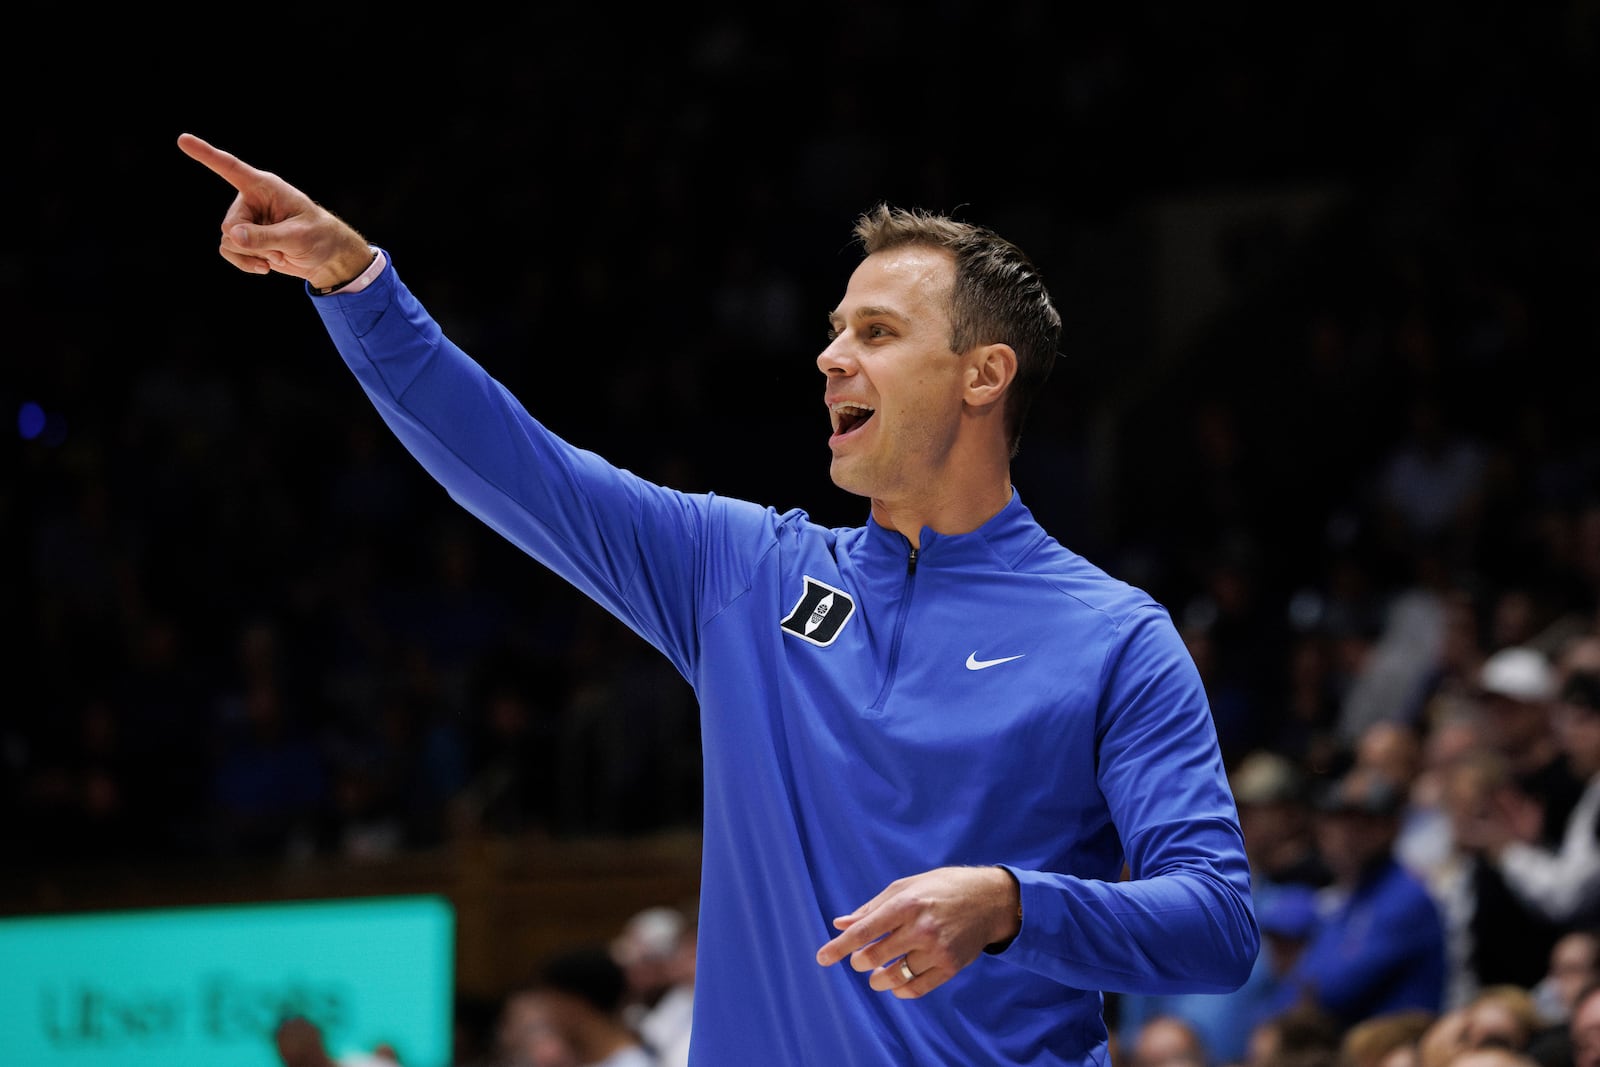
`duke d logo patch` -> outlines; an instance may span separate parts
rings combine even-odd
[[[833,642],[854,611],[855,604],[849,595],[809,576],[805,576],[805,589],[799,601],[780,625],[783,629],[804,640],[819,646],[827,646]]]

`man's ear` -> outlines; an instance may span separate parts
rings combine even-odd
[[[996,343],[978,346],[969,357],[964,393],[965,402],[974,407],[986,407],[1000,401],[1017,372],[1017,357],[1013,348],[1007,344]]]

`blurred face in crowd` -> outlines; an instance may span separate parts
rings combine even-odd
[[[1131,1061],[1133,1067],[1204,1067],[1205,1059],[1196,1032],[1178,1020],[1158,1017],[1150,1020],[1141,1027],[1133,1047]]]
[[[1513,758],[1536,749],[1543,742],[1548,743],[1551,727],[1547,705],[1541,702],[1527,701],[1496,694],[1485,694],[1482,699],[1487,739],[1493,747]]]
[[[1305,806],[1285,801],[1258,801],[1239,804],[1237,812],[1247,851],[1253,864],[1263,866],[1286,845],[1304,836],[1308,830]]]
[[[1317,838],[1319,851],[1336,881],[1343,885],[1354,884],[1373,861],[1389,852],[1395,836],[1394,820],[1390,817],[1356,813],[1323,813],[1317,820]]]
[[[1422,1067],[1443,1067],[1454,1062],[1455,1058],[1467,1048],[1468,1016],[1465,1009],[1454,1009],[1439,1016],[1424,1033],[1418,1044],[1418,1057]]]
[[[1357,762],[1396,782],[1409,782],[1418,774],[1422,764],[1422,743],[1416,732],[1401,724],[1392,722],[1380,722],[1367,729],[1358,740]]]
[[[1600,989],[1587,990],[1575,1007],[1568,1029],[1572,1047],[1573,1067],[1600,1067]]]
[[[1555,705],[1554,718],[1558,737],[1574,772],[1578,777],[1586,779],[1600,772],[1600,710],[1570,701],[1562,701]]]
[[[1532,1035],[1527,1031],[1525,1024],[1508,1005],[1492,998],[1470,1004],[1465,1038],[1468,1046],[1475,1049],[1492,1048],[1525,1049]]]
[[[1370,810],[1374,800],[1387,785],[1376,773],[1369,770],[1356,770],[1338,788],[1333,807],[1320,810],[1314,822],[1318,851],[1337,883],[1346,886],[1354,885],[1375,861],[1391,852],[1399,830],[1399,814],[1390,810]]]
[[[1504,768],[1490,756],[1477,756],[1464,759],[1446,771],[1442,801],[1458,837],[1464,837],[1472,825],[1483,819],[1491,804],[1493,793],[1506,782]]]
[[[1260,1024],[1253,1028],[1248,1038],[1245,1060],[1246,1067],[1265,1067],[1276,1059],[1281,1049],[1280,1031],[1277,1027],[1268,1022]]]
[[[1562,936],[1551,950],[1549,977],[1553,982],[1560,1005],[1569,1016],[1578,993],[1588,984],[1600,976],[1600,938],[1588,931],[1576,931]]]
[[[516,994],[508,1002],[500,1023],[499,1042],[502,1057],[509,1067],[577,1067],[577,1059],[563,1033],[561,1014],[558,998],[544,991],[527,991]]]

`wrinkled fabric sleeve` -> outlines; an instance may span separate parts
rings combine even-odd
[[[1078,988],[1145,994],[1234,992],[1248,979],[1260,947],[1241,832],[1201,679],[1167,614],[1153,607],[1128,620],[1125,637],[1104,667],[1097,782],[1124,843],[1129,877],[1121,881],[1085,879],[1069,873],[1023,870],[1008,866],[1022,887],[1022,930],[1001,957]]]
[[[391,263],[363,291],[314,297],[313,304],[338,350],[389,429],[456,502],[524,551],[559,574],[663,652],[686,678],[692,677],[697,651],[698,606],[705,542],[735,515],[751,520],[755,508],[657,486],[557,437],[531,416],[516,397],[451,341],[400,280]],[[743,540],[734,533],[718,540],[738,546]]]

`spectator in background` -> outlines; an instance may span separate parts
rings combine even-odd
[[[1426,868],[1414,862],[1414,850],[1418,835],[1436,827],[1438,814],[1423,802],[1415,787],[1424,767],[1425,751],[1424,729],[1409,721],[1382,719],[1369,724],[1355,739],[1352,766],[1369,769],[1386,780],[1400,785],[1403,792],[1400,828],[1396,843],[1396,857],[1406,866],[1426,879]]]
[[[1481,990],[1467,1006],[1465,1041],[1469,1048],[1479,1049],[1493,1047],[1508,1049],[1520,1053],[1526,1053],[1535,1037],[1546,1023],[1540,1015],[1532,995],[1526,988],[1513,985],[1496,985]]]
[[[1409,1009],[1374,1016],[1357,1023],[1346,1030],[1341,1041],[1339,1053],[1339,1067],[1418,1067],[1420,1059],[1419,1046],[1422,1037],[1437,1018],[1436,1013],[1418,1009]]]
[[[495,1028],[494,1039],[494,1054],[490,1062],[496,1067],[577,1067],[576,1054],[560,1028],[558,1007],[551,996],[529,989],[514,990],[506,999]]]
[[[1515,826],[1515,836],[1545,849],[1558,847],[1583,788],[1561,748],[1550,714],[1557,680],[1552,663],[1541,651],[1515,646],[1497,651],[1484,662],[1478,678],[1487,746],[1503,764],[1508,777],[1474,805],[1460,805],[1453,828],[1458,844],[1467,852],[1471,913],[1468,921],[1473,975],[1482,986],[1506,984],[1532,987],[1545,972],[1550,951],[1563,928],[1513,889],[1485,845],[1488,827]]]
[[[1558,693],[1558,678],[1553,664],[1543,652],[1529,647],[1512,647],[1499,650],[1485,661],[1479,675],[1479,698],[1484,711],[1487,742],[1505,759],[1519,789],[1535,807],[1529,813],[1536,818],[1535,838],[1546,843],[1558,843],[1569,815],[1583,789],[1583,780],[1570,769],[1551,719],[1552,702]]]
[[[1591,628],[1586,628],[1580,632],[1572,635],[1562,644],[1555,656],[1555,665],[1562,683],[1573,673],[1581,671],[1600,673],[1600,634]]]
[[[671,985],[656,1005],[640,1022],[639,1029],[645,1041],[657,1051],[661,1067],[687,1067],[692,1030],[698,927],[692,915],[679,940],[670,962],[669,978]]]
[[[1504,794],[1480,812],[1480,818],[1467,825],[1468,844],[1478,849],[1524,906],[1550,922],[1566,926],[1600,921],[1600,674],[1580,671],[1569,676],[1552,712],[1557,734],[1570,770],[1585,781],[1584,791],[1569,815],[1557,848],[1539,843],[1541,810],[1520,796]]]
[[[1552,948],[1548,972],[1531,991],[1537,1008],[1546,1026],[1533,1038],[1528,1053],[1544,1067],[1571,1067],[1573,1059],[1570,1024],[1576,999],[1580,992],[1590,984],[1600,980],[1600,928],[1586,927],[1565,933]]]
[[[311,1018],[297,1015],[283,1018],[273,1031],[274,1048],[283,1067],[401,1067],[398,1057],[390,1046],[384,1044],[369,1052],[355,1050],[335,1057],[326,1046],[324,1028]]]
[[[1418,1043],[1419,1067],[1449,1067],[1457,1056],[1468,1049],[1468,1014],[1465,1005],[1442,1012],[1422,1035]]]
[[[1230,776],[1255,888],[1295,885],[1325,886],[1331,879],[1331,872],[1316,850],[1312,829],[1312,807],[1305,773],[1293,761],[1273,752],[1258,750],[1246,755]]]
[[[1175,1016],[1159,1015],[1147,1020],[1137,1029],[1129,1050],[1129,1067],[1210,1067],[1212,1061],[1200,1035],[1188,1022]]]
[[[684,911],[670,906],[652,906],[632,915],[609,948],[627,978],[623,1018],[659,1056],[664,1057],[669,1048],[686,1052],[692,1014],[694,983],[695,929],[693,919]]]
[[[1315,825],[1318,848],[1334,875],[1315,934],[1289,974],[1274,1006],[1282,1011],[1297,1001],[1313,1003],[1332,1014],[1346,1027],[1378,1014],[1409,1009],[1439,1012],[1443,1005],[1447,973],[1445,932],[1440,910],[1424,883],[1396,860],[1395,847],[1403,805],[1403,788],[1368,769],[1356,767],[1325,791]]]
[[[1481,710],[1476,703],[1453,695],[1435,699],[1423,738],[1419,765],[1408,789],[1406,812],[1396,850],[1402,862],[1432,884],[1453,878],[1461,866],[1460,847],[1455,838],[1449,794],[1449,781],[1463,762],[1479,757],[1487,748]]]
[[[1575,1000],[1579,992],[1591,982],[1600,979],[1600,928],[1589,926],[1564,934],[1552,949],[1549,968],[1546,974],[1532,990],[1539,1012],[1550,1024],[1564,1029],[1571,1016]]]
[[[1390,781],[1398,783],[1410,783],[1421,770],[1423,755],[1423,738],[1417,725],[1408,720],[1383,719],[1371,724],[1357,737],[1353,762],[1358,766],[1369,767]]]
[[[1493,935],[1484,945],[1477,944],[1478,931],[1483,925],[1476,888],[1483,862],[1481,856],[1464,841],[1472,835],[1466,825],[1478,819],[1497,791],[1505,788],[1509,775],[1503,759],[1490,749],[1480,748],[1461,753],[1442,773],[1441,803],[1449,819],[1447,857],[1428,870],[1427,882],[1445,917],[1450,960],[1450,974],[1446,1002],[1449,1008],[1463,1008],[1487,982],[1483,975],[1492,975],[1505,951]]]
[[[1333,1016],[1312,1003],[1299,1003],[1283,1011],[1265,1018],[1252,1029],[1244,1067],[1335,1067],[1344,1027]]]
[[[1600,1067],[1600,982],[1591,982],[1580,990],[1574,998],[1569,1028],[1572,1057],[1572,1067]]]
[[[544,962],[531,984],[508,997],[502,1044],[515,1063],[541,1067],[656,1067],[656,1058],[622,1018],[627,978],[607,948],[585,946],[561,952]]]

